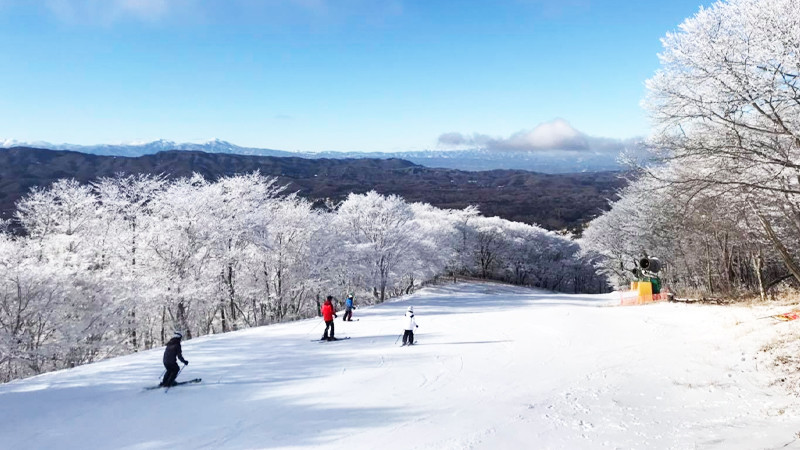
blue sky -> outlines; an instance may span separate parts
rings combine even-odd
[[[499,0],[495,1],[331,0],[0,0],[0,139],[94,144],[166,139],[180,142],[220,138],[242,146],[291,150],[384,151],[436,149],[501,143],[507,147],[537,149],[577,137],[592,142],[627,139],[648,134],[648,119],[638,104],[644,95],[644,82],[658,67],[659,39],[710,2],[698,0],[642,1],[602,0]]]

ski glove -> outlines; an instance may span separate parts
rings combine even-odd
[[[187,360],[183,363],[186,365],[190,364],[189,363],[189,361]]]
[[[416,328],[418,328],[418,325],[415,325]]]

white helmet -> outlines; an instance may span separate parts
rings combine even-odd
[[[173,335],[174,338],[182,339],[183,335],[180,331],[175,331]]]
[[[413,306],[409,306],[407,310],[409,312],[413,312]]]

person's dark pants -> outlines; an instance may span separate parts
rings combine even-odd
[[[347,308],[345,311],[343,318],[343,321],[351,321],[352,317],[352,308]]]
[[[328,331],[330,328],[330,339],[334,339],[334,322],[335,321],[331,320],[325,322],[326,326],[324,333],[321,340],[325,340],[329,339]]]
[[[170,363],[164,363],[165,369],[166,367],[166,372],[162,381],[161,386],[171,386],[175,381],[178,374],[180,370],[179,366],[175,361]]]
[[[414,334],[412,330],[405,330],[403,336],[403,345],[413,345],[414,341]]]

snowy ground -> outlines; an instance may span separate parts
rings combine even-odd
[[[141,389],[156,384],[162,372],[160,349],[0,385],[0,449],[172,448],[215,448],[457,449],[712,448],[727,449],[800,448],[800,401],[774,382],[779,375],[764,349],[782,329],[800,325],[756,318],[765,312],[758,308],[662,304],[628,307],[608,307],[618,297],[562,295],[492,284],[461,284],[426,289],[400,301],[355,311],[356,322],[336,321],[336,335],[350,340],[328,343],[311,342],[323,333],[318,320],[309,320],[196,339],[184,343],[184,356],[191,362],[178,379],[202,377],[204,383],[174,388],[168,392]],[[417,313],[419,346],[403,348],[395,345],[404,311],[412,303]]]

